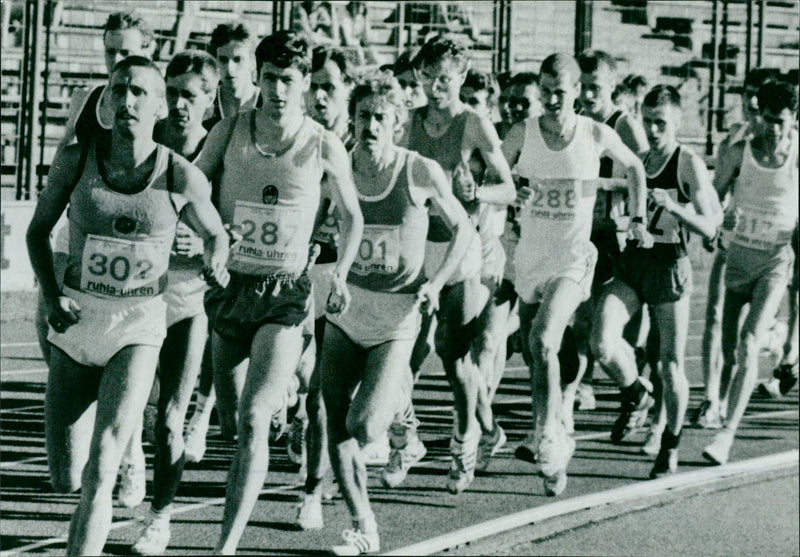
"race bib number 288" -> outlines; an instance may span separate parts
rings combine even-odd
[[[88,235],[83,249],[81,280],[81,291],[117,297],[153,296],[159,293],[161,277],[167,272],[169,261],[169,251],[155,241],[138,241],[92,235]]]

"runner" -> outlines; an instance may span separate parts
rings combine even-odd
[[[540,114],[542,110],[540,94],[538,87],[538,76],[532,72],[521,72],[514,75],[511,80],[508,102],[512,123],[518,123],[523,122],[533,115]]]
[[[86,462],[81,481],[81,498],[71,523],[66,553],[73,555],[101,554],[111,524],[113,488],[124,448],[145,405],[153,380],[159,352],[165,335],[166,307],[163,298],[169,256],[180,207],[191,211],[206,242],[206,264],[218,282],[226,284],[227,235],[210,201],[208,183],[199,171],[178,155],[152,141],[155,120],[165,115],[164,81],[156,66],[145,57],[131,56],[114,66],[109,85],[109,107],[115,114],[110,139],[66,147],[54,163],[28,232],[28,248],[34,270],[44,292],[51,329],[51,374],[47,392],[48,450],[61,478],[80,474],[81,463]],[[48,235],[69,201],[70,205],[70,253],[62,291],[55,278]],[[98,403],[94,427],[90,425],[91,412],[85,412],[96,399]],[[103,343],[96,342],[97,334],[103,334]]]
[[[782,82],[768,82],[758,90],[757,97],[760,118],[754,123],[752,140],[746,138],[729,147],[718,169],[721,196],[733,188],[731,205],[726,216],[726,224],[734,223],[728,250],[722,325],[723,375],[731,373],[731,392],[728,407],[728,421],[702,453],[705,458],[716,464],[727,463],[734,436],[758,377],[758,357],[769,327],[777,312],[786,286],[791,278],[794,258],[791,242],[798,218],[798,134],[792,128],[797,116],[797,94],[790,85]],[[750,308],[739,332],[740,313],[747,303]]]
[[[652,241],[644,226],[645,202],[645,175],[641,162],[622,142],[614,131],[574,112],[574,103],[580,91],[580,69],[573,57],[563,54],[553,54],[542,62],[539,81],[544,107],[542,116],[511,128],[503,145],[503,151],[508,161],[519,161],[520,187],[516,203],[522,207],[520,216],[521,234],[515,255],[516,289],[521,301],[520,312],[521,331],[525,344],[523,355],[530,369],[535,419],[543,422],[536,433],[536,448],[547,495],[558,495],[565,489],[567,481],[566,470],[576,442],[566,432],[561,420],[561,387],[575,379],[572,372],[562,379],[562,367],[558,355],[567,325],[580,303],[589,297],[597,250],[590,241],[591,223],[601,156],[609,156],[624,169],[628,177],[629,193],[634,220],[630,232],[634,240],[647,243]]]
[[[413,388],[408,362],[419,329],[420,311],[434,311],[447,278],[455,271],[470,242],[470,225],[466,213],[452,194],[450,184],[437,163],[394,145],[393,132],[404,123],[402,92],[393,78],[381,74],[355,88],[350,104],[358,144],[352,154],[354,175],[365,222],[364,234],[357,257],[347,278],[354,302],[346,314],[329,314],[322,351],[321,376],[328,418],[330,452],[336,476],[352,518],[353,529],[344,531],[344,545],[332,548],[335,554],[375,553],[380,547],[376,521],[369,504],[365,460],[359,449],[385,434],[396,412],[403,410]],[[441,216],[454,231],[442,264],[427,281],[422,271],[428,220],[428,206],[433,203],[439,208]],[[317,495],[314,505],[321,525],[321,503]],[[350,395],[357,387],[357,392],[350,402]]]
[[[483,276],[493,289],[499,286],[505,259],[499,239],[502,229],[504,207],[514,200],[513,182],[493,125],[459,100],[460,89],[466,75],[468,61],[466,47],[444,35],[436,35],[423,45],[413,62],[428,99],[428,106],[414,110],[410,118],[408,147],[422,155],[437,161],[453,183],[453,192],[481,227],[480,234],[474,234],[472,246],[442,292],[434,343],[454,393],[455,421],[450,447],[452,459],[448,480],[448,491],[459,494],[473,481],[481,431],[476,415],[477,393],[486,386],[473,353],[485,322],[481,315],[488,299],[496,293],[480,283]],[[441,226],[434,213],[429,227],[425,263],[429,277],[439,267],[451,234]],[[478,188],[468,167],[472,155],[481,157],[486,169],[483,182]],[[481,424],[483,431],[499,443],[502,438],[492,416]],[[389,438],[393,449],[404,449],[402,428],[396,423]],[[420,451],[412,458],[404,459],[398,475],[401,480],[410,466],[425,453]],[[415,424],[408,419],[405,430],[410,436],[416,429]],[[496,213],[500,215],[499,234],[491,224]]]
[[[320,199],[328,196],[339,208],[340,243],[336,269],[330,280],[329,312],[345,311],[351,299],[344,281],[357,251],[363,226],[352,181],[347,154],[339,139],[303,114],[303,96],[310,83],[311,52],[307,43],[295,34],[282,31],[264,38],[255,51],[264,106],[221,121],[210,134],[197,165],[209,176],[218,180],[222,220],[241,232],[242,238],[232,250],[230,262],[231,285],[207,297],[207,308],[212,325],[212,352],[220,422],[228,428],[238,427],[238,447],[229,473],[221,535],[215,553],[234,554],[266,476],[269,452],[268,433],[270,417],[280,409],[303,349],[303,322],[307,316],[311,285],[306,273],[309,246]]]
[[[658,335],[660,354],[658,370],[662,381],[667,423],[660,440],[660,447],[650,477],[654,478],[677,472],[678,446],[689,397],[689,386],[685,375],[684,360],[689,324],[690,296],[692,284],[687,245],[689,230],[712,239],[721,219],[721,210],[702,159],[687,148],[682,148],[677,142],[676,131],[681,122],[680,95],[672,86],[658,85],[648,92],[643,101],[643,119],[650,148],[644,159],[649,194],[648,211],[649,231],[655,242],[649,249],[629,243],[620,258],[615,278],[608,286],[598,302],[592,335],[592,349],[599,361],[617,381],[622,389],[624,411],[629,410],[641,399],[647,400],[643,379],[639,378],[630,347],[623,337],[623,327],[643,304],[647,304]]]
[[[721,227],[717,243],[717,251],[709,275],[708,296],[702,345],[703,376],[705,388],[705,395],[702,404],[692,413],[691,422],[695,425],[709,429],[721,429],[728,405],[727,396],[730,386],[730,374],[722,375],[723,366],[722,359],[721,330],[722,312],[725,288],[723,279],[726,267],[727,246],[731,231]],[[759,117],[757,93],[761,86],[774,78],[774,71],[766,68],[755,68],[746,75],[741,99],[742,103],[743,120],[731,126],[730,132],[720,144],[718,150],[716,168],[720,168],[728,150],[743,139],[752,137],[752,132]],[[729,189],[727,184],[721,184],[722,173],[716,172],[714,184],[718,192]],[[720,194],[719,199],[724,202],[730,198],[730,191],[728,195]]]
[[[208,322],[202,301],[208,285],[201,276],[203,243],[190,227],[187,213],[182,213],[177,229],[169,264],[168,286],[163,296],[167,306],[167,334],[160,353],[157,377],[160,384],[156,425],[153,494],[150,509],[140,535],[131,548],[132,553],[142,555],[159,555],[164,553],[170,538],[170,514],[173,500],[182,476],[185,461],[183,430],[185,416],[200,370],[207,334]],[[208,133],[202,124],[205,112],[213,106],[220,75],[216,60],[205,52],[193,50],[176,54],[166,68],[166,92],[168,116],[155,126],[154,139],[191,161],[197,157]]]
[[[100,135],[108,135],[114,116],[102,108],[108,104],[102,101],[106,85],[101,85],[91,89],[76,89],[70,102],[69,113],[64,135],[58,147],[57,154],[76,141],[81,145],[86,145],[93,140],[101,142]],[[104,60],[109,77],[115,64],[130,55],[151,56],[155,46],[152,32],[146,23],[134,12],[115,12],[108,16],[103,32]],[[122,471],[117,499],[120,504],[129,508],[139,505],[146,495],[145,474],[145,458],[141,442],[142,427],[140,422],[134,431],[123,458]],[[55,236],[53,264],[59,285],[63,285],[63,279],[68,259],[69,245],[69,233],[68,218],[62,217]],[[49,368],[50,354],[50,344],[47,340],[49,329],[47,318],[48,312],[42,290],[39,291],[36,324],[37,334],[44,359]],[[57,464],[51,465],[51,480],[56,491],[75,491],[80,485],[80,470],[84,467],[82,462],[74,478],[52,476],[54,470],[65,470]]]

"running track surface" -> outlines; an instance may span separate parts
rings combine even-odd
[[[379,486],[379,468],[370,468],[370,493],[380,530],[383,551],[397,550],[449,532],[527,509],[547,507],[574,498],[627,486],[640,486],[645,493],[653,458],[639,454],[637,443],[612,445],[607,433],[618,412],[618,396],[602,373],[596,373],[597,410],[576,413],[577,450],[569,468],[569,486],[558,499],[545,497],[536,466],[514,459],[513,448],[527,434],[530,421],[530,395],[526,370],[517,354],[510,360],[494,406],[499,423],[507,431],[509,442],[483,474],[461,496],[448,495],[445,485],[452,418],[452,398],[436,357],[430,357],[413,397],[421,423],[420,435],[428,448],[428,455],[399,489],[389,490]],[[54,493],[49,485],[43,439],[43,402],[46,374],[30,320],[3,324],[0,339],[2,346],[0,417],[0,510],[2,514],[1,554],[63,554],[68,523],[79,496]],[[341,530],[350,526],[344,504],[339,496],[323,506],[325,529],[312,532],[298,532],[293,525],[302,484],[280,441],[272,450],[269,474],[262,494],[239,546],[239,554],[288,555],[326,554],[329,547],[339,542]],[[226,474],[234,447],[222,441],[217,427],[212,425],[206,456],[200,464],[188,464],[177,498],[169,554],[209,553],[216,543],[224,500]],[[798,402],[796,389],[781,400],[769,400],[754,394],[730,456],[732,462],[798,449]],[[114,507],[114,523],[104,551],[108,554],[128,554],[148,507],[148,500],[134,510]],[[704,297],[700,291],[693,301],[686,373],[692,386],[690,409],[697,407],[702,396],[699,354],[703,325]],[[680,472],[691,472],[710,468],[701,455],[702,447],[709,442],[714,432],[686,428],[680,451]],[[573,543],[565,553],[602,553],[586,535],[584,545]],[[705,531],[711,538],[726,536],[725,525],[710,517]],[[778,491],[779,503],[797,509],[797,489]],[[148,461],[148,494],[152,486],[152,446],[145,445]],[[770,360],[763,356],[760,377],[765,378],[771,373]],[[683,520],[688,525],[704,519],[702,513],[688,513]],[[744,494],[739,499],[760,507],[764,500]],[[517,546],[520,552],[530,551],[533,546]],[[645,536],[650,526],[641,525]],[[796,553],[794,543],[786,550]]]

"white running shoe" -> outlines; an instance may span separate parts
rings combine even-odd
[[[645,441],[641,448],[641,453],[651,456],[656,456],[660,450],[661,440],[663,430],[651,427],[648,433]]]
[[[528,434],[522,442],[515,448],[515,458],[534,464],[538,461],[538,448],[541,440],[541,436],[538,431],[536,431]]]
[[[551,496],[558,496],[564,491],[567,485],[567,467],[574,453],[576,442],[570,435],[564,434],[560,445],[559,468],[554,475],[545,475],[544,480],[544,486],[546,495]]]
[[[332,551],[335,555],[344,556],[355,556],[365,554],[380,552],[380,544],[378,532],[370,533],[363,532],[359,529],[348,529],[343,532],[342,536],[345,543],[342,545],[333,546]]]
[[[491,458],[496,455],[499,450],[504,446],[507,441],[507,437],[503,429],[494,421],[495,433],[493,436],[485,433],[481,435],[478,446],[477,459],[475,470],[482,472],[488,468]]]
[[[127,508],[133,508],[142,503],[146,495],[146,477],[144,455],[142,455],[141,460],[134,465],[129,463],[122,466],[120,482],[117,498],[117,502],[121,505]]]
[[[416,434],[407,442],[406,447],[400,448],[392,447],[388,462],[382,473],[382,482],[386,487],[393,488],[399,486],[405,479],[410,468],[420,461],[427,454],[427,450],[425,446]]]
[[[196,463],[201,461],[206,450],[206,440],[209,424],[209,417],[203,415],[204,413],[195,412],[192,417],[188,425],[184,443],[184,447],[185,457],[187,461]]]
[[[301,530],[311,530],[324,528],[321,498],[320,494],[304,494],[303,499],[297,507],[298,509],[296,523]]]
[[[385,434],[372,442],[367,444],[361,449],[361,453],[366,465],[371,466],[380,466],[388,464],[391,451],[388,434]]]
[[[452,494],[458,494],[465,490],[474,480],[474,475],[477,462],[477,457],[479,438],[472,440],[464,439],[461,443],[453,436],[450,443],[451,461],[447,484],[448,491]]]
[[[597,406],[593,388],[591,385],[581,383],[578,387],[575,398],[577,405],[577,409],[581,411],[588,411],[595,410]]]
[[[730,450],[734,439],[734,433],[728,430],[722,430],[716,434],[712,443],[705,447],[702,453],[702,456],[714,464],[721,465],[726,464],[729,459]]]
[[[138,539],[131,548],[132,553],[138,555],[162,555],[166,550],[171,536],[170,529],[170,521],[169,516],[162,518],[155,518],[150,515],[147,519]]]

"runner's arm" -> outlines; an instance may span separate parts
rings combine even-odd
[[[223,160],[229,139],[231,135],[231,128],[237,120],[234,116],[223,120],[217,123],[208,134],[200,154],[194,163],[203,173],[210,182],[216,180],[221,169]]]
[[[713,182],[713,186],[717,193],[720,200],[724,200],[728,194],[732,191],[735,181],[739,173],[743,158],[745,141],[742,140],[719,152]],[[733,202],[732,196],[729,205]]]
[[[518,162],[524,142],[525,130],[525,123],[519,123],[513,125],[506,134],[501,146],[502,153],[506,160],[509,167],[513,168]]]
[[[642,218],[640,225],[646,229],[646,201],[647,197],[646,176],[643,164],[637,155],[624,144],[617,133],[606,126],[594,124],[593,128],[599,149],[599,154],[609,156],[624,169],[628,182],[628,191],[632,218]],[[638,223],[632,221],[631,228]]]
[[[412,175],[415,183],[425,191],[428,199],[439,207],[446,223],[453,232],[453,237],[450,242],[442,264],[433,276],[428,281],[434,289],[438,293],[455,271],[466,253],[468,247],[472,237],[470,233],[472,226],[465,209],[452,193],[452,189],[444,172],[436,161],[415,156],[415,162],[412,168]]]
[[[82,148],[75,144],[68,146],[57,153],[50,167],[47,184],[40,194],[33,216],[26,233],[26,244],[32,267],[45,299],[54,300],[62,295],[55,274],[53,262],[53,253],[49,238],[52,231],[68,204],[71,193],[71,186],[74,181]]]
[[[628,114],[624,113],[620,118],[615,129],[623,143],[641,159],[643,159],[644,154],[649,150],[649,146],[645,132],[642,126]]]
[[[504,156],[501,143],[494,127],[488,119],[473,113],[468,119],[465,134],[468,142],[465,150],[471,155],[474,150],[478,150],[486,165],[484,184],[475,190],[475,197],[479,202],[505,206],[514,202],[516,193],[508,162]]]
[[[332,132],[324,132],[322,147],[322,159],[324,174],[321,197],[328,197],[338,207],[340,219],[339,224],[339,234],[338,257],[333,278],[343,284],[357,253],[363,233],[363,219],[351,170],[349,157],[341,141]]]
[[[64,129],[64,134],[57,147],[57,153],[61,151],[76,140],[75,130],[77,121],[91,93],[92,88],[79,88],[74,91],[69,103],[67,122]]]

